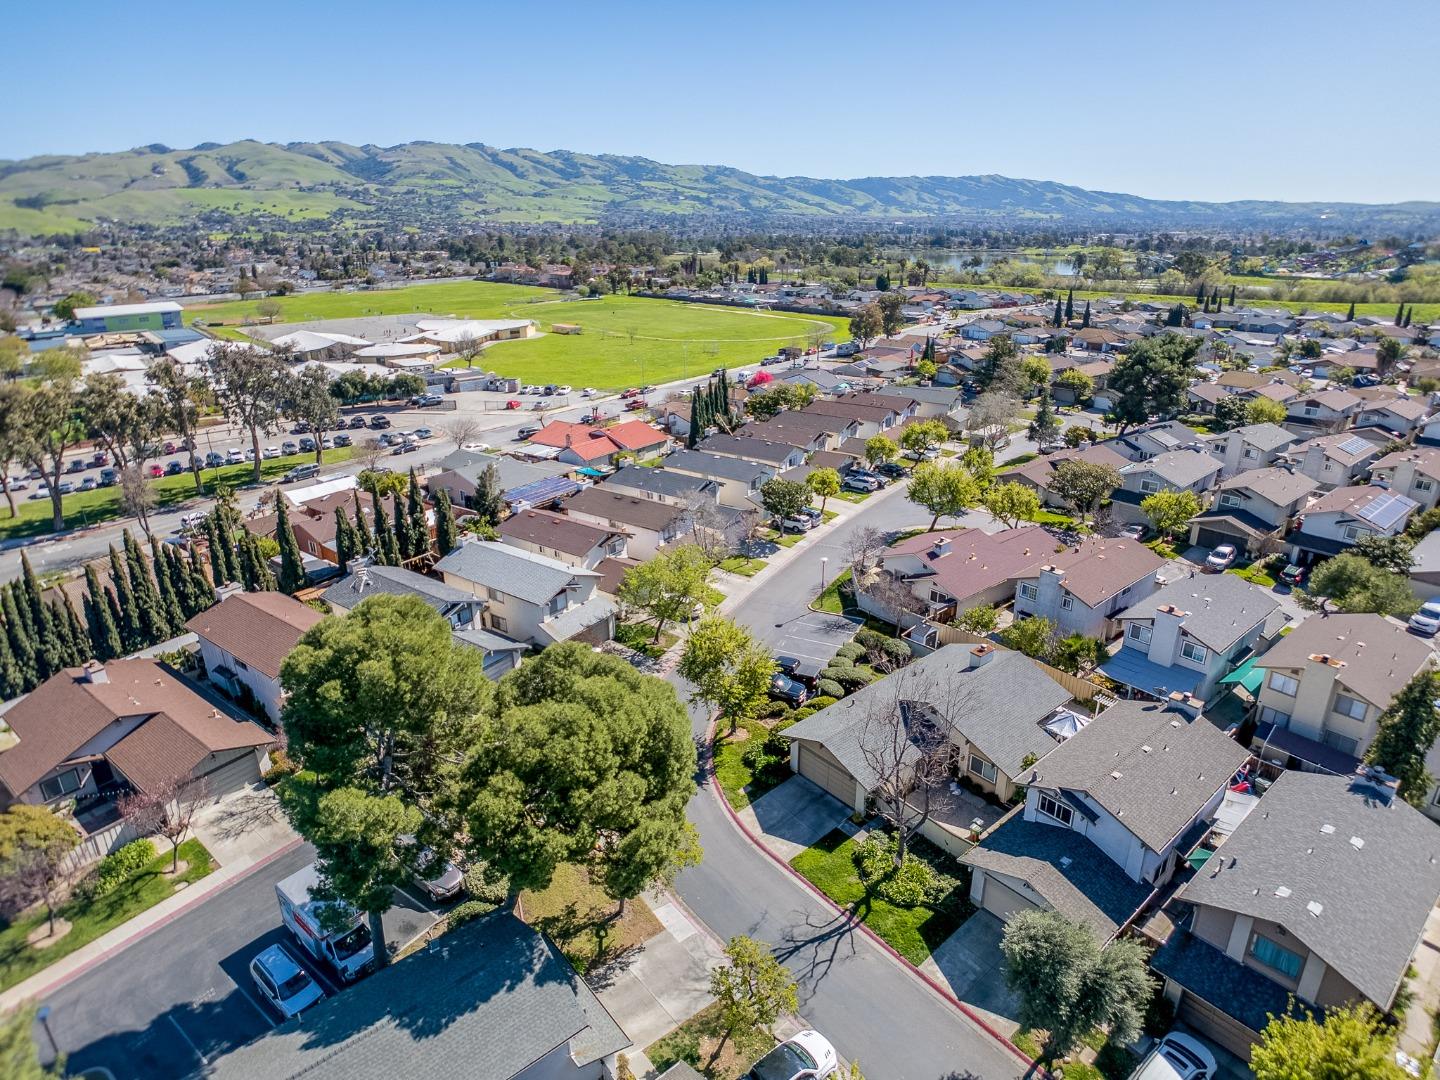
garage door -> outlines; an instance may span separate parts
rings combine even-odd
[[[848,807],[853,807],[856,787],[856,783],[851,775],[823,749],[801,741],[799,745],[799,773],[839,799]]]
[[[211,763],[210,771],[202,774],[208,796],[213,799],[232,793],[260,781],[260,771],[257,751],[249,748],[232,760]]]
[[[1003,921],[1007,921],[1014,914],[1034,910],[1036,905],[987,871],[984,882],[982,901],[982,907],[998,917]]]
[[[1183,991],[1176,1012],[1176,1018],[1194,1028],[1202,1035],[1210,1039],[1228,1051],[1248,1062],[1253,1042],[1258,1037],[1241,1023],[1203,999],[1187,991]]]

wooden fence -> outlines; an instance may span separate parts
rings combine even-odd
[[[122,819],[111,823],[83,838],[78,845],[67,854],[62,871],[66,876],[77,875],[91,865],[138,837],[138,833],[129,822]]]

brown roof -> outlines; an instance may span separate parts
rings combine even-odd
[[[1339,614],[1321,618],[1306,619],[1255,662],[1258,667],[1304,669],[1312,656],[1326,656],[1342,665],[1337,679],[1380,709],[1387,708],[1391,700],[1433,657],[1430,644],[1409,634],[1404,624],[1376,614]]]
[[[614,596],[627,571],[641,564],[636,560],[627,558],[623,559],[610,557],[602,560],[594,569],[602,575],[596,586],[599,591]]]
[[[887,563],[898,555],[914,555],[921,561],[926,578],[962,603],[973,596],[1052,561],[1054,539],[1039,526],[1028,526],[989,534],[977,528],[949,530],[921,534],[893,545],[881,558]],[[947,543],[942,551],[938,546],[942,541]]]
[[[303,634],[324,618],[322,614],[284,594],[276,592],[234,593],[221,602],[198,614],[186,623],[186,628],[273,680],[279,677],[281,663],[294,648]]]
[[[747,423],[737,433],[743,437],[766,439],[807,449],[817,437],[838,434],[855,422],[849,418],[816,413],[782,412],[771,419]]]
[[[577,519],[543,510],[528,510],[514,515],[499,524],[496,529],[499,536],[512,538],[581,557],[616,536],[623,534],[583,522]]]
[[[106,751],[105,757],[140,791],[154,790],[171,780],[189,775],[211,752],[200,740],[164,713],[158,713],[132,731]]]
[[[576,494],[564,504],[568,511],[586,514],[625,525],[660,532],[684,511],[680,508],[656,501],[592,486]]]
[[[1418,399],[1401,397],[1383,401],[1365,401],[1365,410],[1370,411],[1388,411],[1404,419],[1419,420],[1427,416],[1430,410],[1426,403]]]
[[[1247,370],[1224,372],[1216,378],[1215,384],[1226,389],[1232,393],[1236,391],[1250,389],[1265,385],[1271,381],[1270,375]]]
[[[1388,454],[1372,463],[1372,473],[1395,468],[1407,461],[1414,462],[1416,472],[1432,478],[1440,478],[1440,449],[1428,447],[1417,447]]]
[[[1137,582],[1152,576],[1165,564],[1165,560],[1143,544],[1133,540],[1091,537],[1047,559],[1045,563],[1065,573],[1061,583],[1071,593],[1092,608]],[[1032,573],[1025,573],[1023,577],[1032,578],[1038,576],[1038,568]]]
[[[1086,446],[1062,450],[1048,456],[1039,457],[1016,467],[1002,470],[997,477],[1001,482],[1022,478],[1041,488],[1047,488],[1054,470],[1067,461],[1080,461],[1097,465],[1108,465],[1118,470],[1129,463],[1127,459],[1107,446],[1093,444]]]
[[[160,713],[206,748],[206,752],[269,744],[273,739],[254,723],[233,717],[166,666],[151,659],[113,660],[101,668],[105,682],[87,681],[84,668],[68,668],[55,675],[13,706],[4,716],[19,742],[0,754],[0,782],[17,798],[115,721],[124,717],[154,717]],[[160,738],[166,729],[164,725],[148,738]]]
[[[847,396],[835,399],[823,399],[815,401],[806,406],[803,412],[807,414],[819,414],[868,422],[880,423],[890,416],[897,416],[904,412],[904,408],[878,403],[873,395],[868,395],[865,401],[858,400],[853,396]]]

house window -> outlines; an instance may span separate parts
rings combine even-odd
[[[72,768],[41,781],[40,786],[41,795],[47,801],[57,799],[79,789],[83,783],[79,769]]]
[[[996,765],[973,754],[969,758],[969,771],[991,783],[995,783],[998,776]]]
[[[1298,980],[1304,961],[1300,955],[1257,933],[1252,936],[1249,951],[1250,956],[1261,964],[1293,981]]]
[[[1284,695],[1294,697],[1298,689],[1298,680],[1277,672],[1270,672],[1269,683],[1270,688]]]
[[[1204,663],[1208,658],[1208,648],[1195,642],[1187,640],[1183,642],[1181,649],[1181,655],[1186,659],[1196,663]]]
[[[1418,492],[1429,492],[1434,486],[1432,481],[1418,478],[1414,480],[1413,489]]]
[[[235,657],[235,666],[241,670],[248,670],[248,665],[244,662]]]
[[[624,549],[625,543],[624,539],[614,539],[606,546],[606,555],[614,557],[618,557]]]
[[[1232,493],[1227,492],[1222,494],[1219,501],[1222,506],[1235,507],[1240,505],[1241,501],[1240,497]]]
[[[1073,821],[1073,810],[1052,796],[1040,794],[1037,805],[1041,813],[1067,826],[1071,825]]]
[[[1129,623],[1128,636],[1137,642],[1146,644],[1150,643],[1152,636],[1152,629],[1151,625],[1135,622]]]
[[[1258,451],[1252,447],[1246,447],[1243,451],[1243,457],[1246,459],[1254,459],[1258,458]]]
[[[1019,586],[1019,595],[1024,599],[1033,601],[1037,599],[1038,595],[1038,590],[1036,585],[1031,582],[1021,582]]]
[[[1290,714],[1282,712],[1266,705],[1261,711],[1259,718],[1261,722],[1271,724],[1276,728],[1287,729],[1291,718]]]
[[[1356,720],[1364,721],[1368,708],[1366,703],[1343,694],[1337,694],[1334,706],[1334,711]]]
[[[1064,610],[1072,610],[1074,606],[1074,601],[1072,596],[1067,594],[1062,597],[1060,606]]]
[[[508,633],[508,625],[507,620],[503,617],[492,613],[489,616],[490,627],[498,633]]]
[[[1303,410],[1304,416],[1312,418],[1319,415],[1319,409],[1313,406],[1305,406]]]
[[[1142,493],[1156,493],[1160,491],[1160,482],[1153,480],[1145,479],[1140,482],[1140,489]]]
[[[486,591],[488,598],[491,602],[503,602],[504,598],[504,594],[499,590],[487,587]]]
[[[551,599],[547,607],[547,615],[553,616],[563,612],[568,606],[569,597],[568,592],[562,592]]]
[[[1355,756],[1358,746],[1358,740],[1326,729],[1322,741],[1326,746],[1340,751],[1351,756]]]
[[[1370,534],[1368,530],[1352,525],[1348,525],[1343,528],[1342,533],[1345,539],[1352,542]]]
[[[939,605],[946,605],[954,603],[954,598],[942,591],[932,588],[929,595],[930,602]]]

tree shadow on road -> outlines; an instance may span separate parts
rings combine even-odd
[[[798,973],[803,994],[808,997],[818,988],[837,961],[856,952],[853,934],[856,927],[842,914],[823,915],[819,913],[806,913],[801,925],[785,927],[780,936],[780,943],[774,950],[776,957]]]

